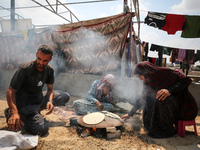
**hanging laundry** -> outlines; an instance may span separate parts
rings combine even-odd
[[[162,50],[163,48],[163,54],[165,54],[170,56],[171,54],[172,48],[168,47],[164,47],[163,45]]]
[[[152,64],[155,64],[157,58],[153,58],[152,56]]]
[[[163,49],[161,45],[160,48],[158,52],[159,62],[159,66],[162,66],[163,53]]]
[[[194,64],[195,62],[195,51],[193,50],[186,50],[186,54],[184,60],[183,58],[183,63],[186,64]]]
[[[169,55],[170,57],[172,49],[172,48],[158,45],[154,44],[151,44],[150,51],[158,51],[156,52],[161,51],[163,52],[163,54]]]
[[[172,54],[171,58],[170,58],[172,63],[174,63],[177,58],[178,58],[178,55],[179,49],[175,48],[172,49]]]
[[[153,27],[161,29],[165,24],[166,23],[165,18],[166,18],[166,14],[162,13],[150,12],[149,11],[145,19],[145,23],[150,26],[154,26]]]
[[[140,43],[141,51],[141,58],[143,62],[145,51],[145,42],[143,41],[141,45]]]
[[[183,72],[184,74],[185,72],[185,68],[186,70],[186,77],[188,75],[191,64],[194,64],[195,62],[195,51],[193,50],[186,50],[186,54],[184,59],[183,60],[182,68]]]
[[[159,51],[161,47],[161,46],[155,44],[151,44],[150,51]]]
[[[136,45],[136,62],[138,63],[142,61],[141,48],[140,44],[141,45],[140,43]]]
[[[22,33],[25,41],[26,40],[27,42],[28,38],[28,30],[26,30],[22,31]]]
[[[147,57],[147,61],[151,62],[152,64],[152,58],[151,57]]]
[[[144,42],[144,51],[145,53],[143,57],[143,61],[147,61],[148,51],[149,47],[149,43],[148,42]]]
[[[200,16],[193,16],[185,15],[185,29],[186,30],[182,31],[181,37],[186,38],[196,38],[200,37]]]
[[[183,30],[185,19],[184,15],[168,14],[167,14],[165,19],[166,23],[161,29],[162,30],[167,31],[168,34],[175,34],[177,30],[178,31],[179,31]]]
[[[155,65],[159,66],[159,58],[156,58],[155,63]]]
[[[155,44],[151,44],[151,46],[150,50],[153,51],[157,51],[158,53],[159,62],[159,66],[163,65],[162,64],[163,52],[163,47]]]
[[[28,32],[28,41],[31,42],[35,39],[34,38],[35,32],[34,34],[35,30],[36,29],[29,29]]]
[[[186,53],[186,49],[179,49],[178,56],[179,57],[175,60],[182,61],[183,61],[184,57],[185,59]]]
[[[195,62],[200,60],[200,50],[197,50],[197,53],[195,55]]]

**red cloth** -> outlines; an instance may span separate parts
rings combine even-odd
[[[155,64],[156,58],[152,58],[152,64]]]
[[[185,22],[185,18],[184,15],[168,14],[167,14],[165,19],[166,23],[161,29],[162,30],[167,31],[168,34],[175,34],[177,30],[178,31],[181,31],[184,23]]]

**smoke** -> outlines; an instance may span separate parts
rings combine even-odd
[[[31,47],[27,46],[23,41],[19,40],[19,38],[13,38],[3,37],[1,38],[0,47],[0,72],[1,76],[0,87],[4,89],[7,89],[10,83],[10,81],[15,71],[15,69],[17,69],[22,62],[26,61],[35,60],[36,52],[36,50]]]
[[[97,32],[94,32],[88,29],[82,28],[80,31],[79,37],[83,37],[81,39],[77,41],[72,43],[70,47],[75,47],[72,52],[72,56],[81,64],[83,68],[95,67],[108,65],[112,64],[116,64],[120,66],[122,62],[126,64],[127,66],[127,63],[124,59],[124,62],[119,57],[119,53],[114,52],[116,51],[111,51],[109,48],[110,45],[106,43],[108,43],[109,37],[101,34]],[[137,99],[141,97],[143,89],[143,82],[141,81],[137,78],[130,78],[120,77],[121,68],[118,67],[114,69],[118,71],[113,72],[112,74],[116,76],[113,92],[113,100],[116,102],[128,102],[133,105]],[[110,70],[105,71],[101,69],[101,73],[102,71],[104,75],[111,73]],[[132,71],[134,66],[132,63],[129,63],[130,70]],[[127,67],[124,67],[124,71],[126,71],[125,68]],[[129,74],[133,74],[132,72]]]
[[[113,96],[114,102],[127,102],[133,105],[135,104],[136,100],[137,100],[142,97],[143,93],[143,82],[137,78],[124,78],[120,77],[122,78],[116,78],[115,81],[113,92]]]
[[[51,60],[49,64],[52,65],[53,69],[54,67],[54,76],[56,77],[60,74],[58,73],[65,72],[66,68],[65,61],[65,56],[64,52],[58,49],[57,48],[54,52],[53,57],[53,59]]]
[[[101,33],[92,31],[92,30],[84,28],[80,28],[77,32],[79,34],[72,34],[70,39],[74,42],[69,42],[62,45],[59,49],[64,52],[66,57],[71,57],[72,64],[70,69],[80,69],[85,70],[91,67],[90,73],[89,74],[94,73],[98,71],[101,73],[101,76],[111,73],[111,74],[115,75],[116,79],[114,84],[113,95],[113,101],[118,102],[128,102],[133,105],[137,99],[141,97],[143,89],[143,83],[137,78],[125,78],[126,72],[126,64],[127,66],[126,57],[126,52],[125,50],[123,59],[121,59],[119,54],[121,49],[114,49],[110,47],[113,43],[108,40],[112,39],[107,35],[102,35]],[[83,85],[86,87],[90,87],[91,83],[84,80],[87,77],[83,74],[82,80],[78,81],[78,84]],[[132,72],[134,66],[133,63],[129,63],[130,71],[131,76]],[[80,94],[82,90],[76,88],[76,93]],[[125,77],[121,77],[121,67],[123,67],[123,76]],[[100,76],[97,76],[95,80],[100,79]],[[58,63],[60,66],[64,63]],[[102,68],[101,71],[96,69]],[[58,60],[62,62],[62,58]],[[73,66],[75,65],[77,68],[73,68]],[[55,59],[55,54],[52,58]],[[68,69],[65,65],[66,71]],[[112,69],[108,67],[110,65]],[[123,63],[123,65],[120,64]],[[56,71],[55,67],[54,68]]]
[[[108,70],[117,69],[120,63],[120,60],[119,55],[120,51],[118,50],[113,50],[108,43],[110,43],[109,35],[105,36],[98,32],[95,32],[89,29],[81,28],[78,35],[79,39],[68,46],[68,49],[73,49],[72,53],[71,54],[73,58],[76,62],[80,63],[80,68],[89,69],[90,67],[90,72],[102,72],[107,68]],[[104,70],[99,70],[99,68],[104,68]],[[108,72],[103,73],[106,74],[110,72]]]
[[[27,46],[27,45],[22,43],[22,42],[15,40],[17,41],[10,41],[6,42],[5,41],[3,45],[0,44],[0,51],[1,55],[0,58],[0,62],[1,68],[8,70],[13,69],[19,66],[22,62],[27,61],[34,60],[35,58],[36,49],[35,51],[31,46]]]
[[[119,56],[119,50],[114,50],[109,47],[110,45],[105,43],[109,43],[109,35],[105,36],[97,32],[94,32],[88,29],[81,28],[79,37],[82,37],[73,43],[69,43],[68,48],[74,48],[72,51],[72,56],[85,68],[97,68],[100,66],[104,67],[110,66],[111,69],[109,71],[109,67],[107,71],[101,70],[104,73],[101,75],[105,75],[111,73],[116,76],[116,78],[113,93],[114,97],[117,101],[128,102],[132,104],[141,96],[142,87],[143,87],[142,83],[138,79],[134,78],[129,78],[121,77],[121,79],[119,74],[115,72],[121,72],[120,64],[122,61]],[[12,60],[18,59],[18,63],[14,64],[19,64],[25,61],[34,60],[36,59],[36,53],[37,49],[36,45],[32,46],[28,46],[21,44],[13,44],[21,47],[8,48],[9,45],[4,44],[5,49],[7,49],[2,52],[2,56],[9,56],[9,57],[13,56],[16,58]],[[68,69],[66,66],[66,56],[65,49],[58,46],[54,53],[53,58],[49,63],[54,67],[55,75],[56,77],[60,72],[64,72]],[[2,59],[4,63],[9,62],[6,57]],[[14,51],[5,51],[9,48]],[[114,73],[110,71],[116,70]],[[126,62],[124,59],[124,65]],[[132,66],[131,64],[128,66]],[[91,71],[95,71],[95,69]],[[97,78],[98,80],[98,75]],[[87,83],[90,84],[92,83]]]

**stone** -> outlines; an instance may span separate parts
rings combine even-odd
[[[107,139],[113,139],[120,138],[121,134],[121,131],[119,130],[115,131],[117,132],[113,132],[107,133]]]
[[[106,131],[109,132],[116,132],[117,128],[116,130],[116,127],[106,127]]]

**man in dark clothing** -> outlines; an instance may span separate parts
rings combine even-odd
[[[30,134],[43,136],[47,134],[49,128],[46,119],[41,115],[40,111],[46,108],[48,111],[46,115],[50,114],[54,108],[54,104],[59,105],[59,104],[63,105],[68,102],[69,98],[69,94],[65,92],[57,91],[54,92],[53,84],[54,82],[54,71],[52,67],[48,64],[51,60],[53,55],[53,50],[46,45],[41,45],[38,49],[36,53],[36,60],[22,63],[14,75],[12,79],[9,87],[6,94],[8,104],[9,108],[5,110],[5,114],[7,118],[7,123],[9,128],[13,131],[18,130],[22,125],[26,131],[30,133]],[[45,83],[47,84],[47,92],[45,93],[42,92],[42,89]]]

